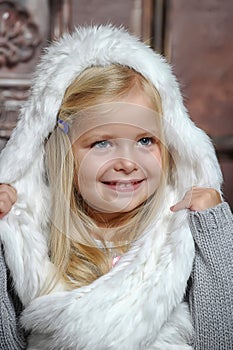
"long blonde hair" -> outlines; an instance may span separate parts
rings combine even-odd
[[[56,128],[50,137],[46,145],[46,165],[51,192],[52,200],[50,247],[51,260],[59,271],[59,277],[63,279],[69,289],[77,288],[88,284],[109,271],[111,263],[111,253],[107,246],[100,248],[92,237],[92,233],[100,230],[96,223],[87,215],[79,198],[75,182],[75,163],[72,151],[72,147],[69,136]],[[135,85],[142,93],[149,97],[155,112],[162,117],[162,108],[159,93],[149,81],[133,69],[119,65],[112,65],[104,67],[91,67],[82,72],[70,85],[65,92],[58,115],[59,119],[71,124],[73,119],[80,112],[88,108],[107,101],[119,101],[129,93]],[[129,241],[135,240],[154,219],[157,206],[166,181],[166,176],[162,176],[161,185],[155,194],[153,195],[138,208],[127,214],[127,220],[122,222],[118,227],[105,228],[119,233]],[[161,149],[164,175],[168,174],[168,156],[161,132]],[[118,253],[122,253],[128,250],[130,245],[126,244],[115,248]]]

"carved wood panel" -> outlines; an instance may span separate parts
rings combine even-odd
[[[19,109],[22,103],[27,99],[34,69],[43,48],[48,42],[59,36],[64,32],[70,29],[71,23],[71,0],[49,1],[45,0],[37,1],[38,0],[4,1],[0,0],[0,149],[3,147],[16,123]]]

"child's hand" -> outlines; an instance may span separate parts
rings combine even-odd
[[[218,191],[212,188],[204,188],[194,187],[190,189],[192,190],[187,191],[183,199],[182,200],[171,207],[171,211],[175,212],[184,209],[188,209],[192,211],[201,211],[215,206],[221,203],[222,202],[220,194]]]
[[[2,218],[9,212],[16,201],[17,199],[17,193],[15,189],[12,186],[4,184],[0,184],[0,219]]]

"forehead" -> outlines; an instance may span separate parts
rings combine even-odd
[[[122,130],[137,129],[146,132],[154,133],[158,133],[160,129],[160,116],[156,112],[149,108],[144,106],[130,103],[122,102],[113,102],[115,103],[102,104],[81,112],[76,115],[73,119],[72,125],[71,132],[72,139],[76,139],[89,132],[109,130],[117,128]]]

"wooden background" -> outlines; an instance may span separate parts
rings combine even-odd
[[[139,36],[156,50],[165,55],[172,66],[180,82],[186,105],[193,120],[210,135],[214,142],[222,169],[224,177],[224,189],[225,197],[233,208],[233,185],[232,181],[233,165],[233,120],[232,116],[233,108],[233,42],[232,38],[233,28],[233,0],[119,0],[115,1],[109,0],[26,0],[4,1],[0,0],[0,149],[4,146],[16,122],[19,108],[22,102],[27,98],[34,69],[43,47],[66,31],[71,31],[75,26],[82,25],[108,23],[125,26],[133,33]]]

